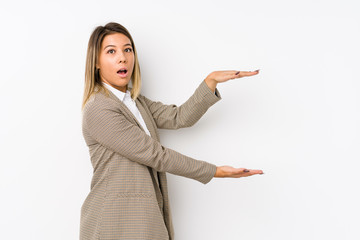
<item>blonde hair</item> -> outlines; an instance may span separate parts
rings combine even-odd
[[[115,33],[119,33],[123,34],[130,39],[132,46],[134,54],[134,67],[131,79],[132,84],[131,95],[132,99],[136,100],[140,93],[141,85],[141,79],[140,68],[136,50],[135,45],[131,36],[127,29],[123,26],[119,24],[114,22],[110,22],[103,26],[99,26],[95,28],[90,37],[88,44],[86,60],[85,75],[85,82],[83,99],[82,106],[82,110],[92,94],[102,91],[109,97],[109,91],[103,84],[100,78],[99,72],[96,67],[98,60],[99,54],[104,37],[111,34]]]

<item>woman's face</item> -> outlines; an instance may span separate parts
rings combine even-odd
[[[100,77],[102,81],[123,92],[126,92],[127,88],[127,85],[131,79],[132,74],[134,66],[134,55],[133,50],[130,39],[123,34],[119,33],[114,33],[104,37],[99,54],[98,63],[96,67],[100,69]],[[126,69],[125,73],[122,69]]]

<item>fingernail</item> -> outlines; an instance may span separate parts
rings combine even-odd
[[[249,170],[245,169],[244,168],[243,172],[249,172]]]
[[[239,71],[234,74],[237,75],[241,72]]]
[[[259,72],[261,70],[259,69],[257,70],[253,71],[255,72]]]

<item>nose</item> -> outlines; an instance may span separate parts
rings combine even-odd
[[[118,61],[119,63],[124,62],[126,62],[126,57],[124,53],[120,52],[120,53],[118,57]]]

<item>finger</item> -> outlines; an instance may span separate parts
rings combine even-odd
[[[252,71],[243,71],[241,72],[237,75],[241,77],[252,76],[258,74],[258,71],[250,72]]]
[[[253,71],[238,71],[234,73],[237,77],[251,76],[255,75],[259,73],[260,69]]]
[[[238,173],[244,172],[259,173],[263,173],[263,171],[259,169],[255,169],[239,168],[232,168]]]
[[[237,176],[240,177],[246,177],[258,174],[260,174],[260,175],[264,173],[247,172],[246,173],[242,173]]]
[[[263,172],[264,171],[260,170],[244,169],[240,171],[238,171],[238,175],[239,174],[242,176],[249,176],[257,174],[263,174]]]
[[[263,174],[263,171],[261,170],[249,170],[249,173],[254,174]]]

